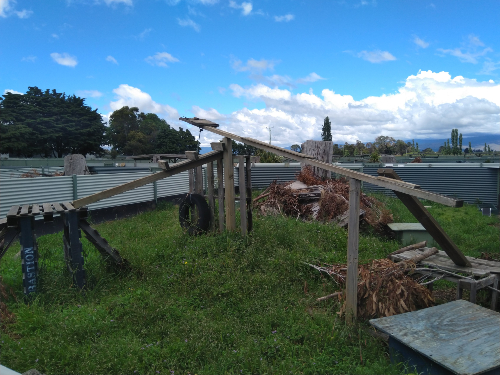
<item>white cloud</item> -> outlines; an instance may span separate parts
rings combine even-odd
[[[240,72],[247,71],[254,72],[252,73],[262,72],[266,70],[273,70],[275,65],[280,61],[260,59],[262,60],[249,59],[245,65],[243,65],[242,61],[237,59],[232,55],[230,63],[233,69]]]
[[[119,65],[118,64],[117,60],[113,57],[114,56],[109,55],[106,57],[106,61]]]
[[[133,1],[131,0],[104,0],[104,1],[108,6],[122,3],[128,6],[132,6],[133,5]]]
[[[88,98],[86,97],[98,98],[102,96],[104,94],[96,90],[79,90],[76,92],[76,96]]]
[[[375,50],[373,51],[362,51],[357,54],[357,56],[372,63],[378,63],[388,61],[396,60],[396,58],[390,53],[387,51]]]
[[[123,106],[138,107],[140,111],[147,113],[154,113],[165,116],[173,120],[177,121],[179,117],[178,110],[166,104],[160,104],[152,100],[151,96],[139,89],[126,84],[122,84],[112,91],[116,94],[116,100],[110,102],[109,106],[113,111],[122,108]]]
[[[216,122],[216,121],[225,119],[226,117],[227,116],[221,114],[216,110],[212,108],[205,110],[197,106],[193,106],[191,110],[195,117],[201,118]]]
[[[252,3],[248,2],[243,2],[240,4],[239,4],[232,0],[229,1],[229,6],[232,8],[237,9],[241,9],[242,11],[242,15],[246,16],[250,14],[253,8],[253,7]]]
[[[315,82],[320,80],[324,80],[326,79],[313,72],[307,76],[303,78],[297,79],[297,83],[310,83]]]
[[[268,139],[267,126],[273,125],[273,144],[285,146],[311,139],[320,139],[321,128],[324,118],[328,115],[332,123],[332,132],[335,143],[354,142],[358,139],[371,142],[379,135],[391,136],[397,139],[427,138],[432,139],[448,139],[452,128],[458,128],[463,135],[480,132],[500,134],[500,84],[493,81],[480,81],[459,76],[453,77],[447,72],[420,71],[417,75],[410,75],[396,93],[387,95],[373,96],[357,101],[350,95],[340,95],[329,89],[322,90],[321,95],[314,95],[312,91],[294,94],[290,90],[274,88],[261,84],[245,87],[235,84],[228,86],[233,96],[264,104],[264,109],[254,109],[242,108],[228,114],[221,114],[210,108],[204,112],[198,107],[192,109],[202,119],[204,114],[222,125],[222,129],[238,134],[264,140]],[[202,132],[204,146],[218,138]]]
[[[72,56],[67,53],[61,53],[63,54],[57,53],[51,53],[50,55],[54,61],[61,65],[72,67],[74,67],[78,64],[76,57]]]
[[[55,39],[59,39],[59,35],[54,33],[50,35]]]
[[[496,63],[488,59],[488,60],[483,63],[483,67],[479,73],[477,74],[486,75],[495,75],[494,71],[500,69],[500,61],[496,62]]]
[[[219,2],[219,0],[198,0],[198,2],[204,5],[213,5]]]
[[[145,59],[145,61],[154,66],[154,65],[162,67],[167,67],[167,62],[179,62],[179,60],[170,54],[166,52],[159,52],[154,55],[155,56],[150,56]]]
[[[30,62],[34,63],[36,61],[37,57],[32,55],[30,55],[25,57],[24,57],[20,60],[23,61]]]
[[[8,93],[16,94],[20,94],[23,95],[23,93],[10,89],[5,89],[4,92],[3,96],[4,95]]]
[[[177,20],[179,25],[185,27],[192,27],[195,31],[199,32],[201,29],[199,25],[195,22],[189,18],[184,19],[180,19],[178,18]]]
[[[152,30],[152,28],[147,28],[144,30],[139,34],[138,34],[136,38],[139,39],[144,39]]]
[[[21,19],[25,19],[30,17],[33,13],[31,10],[28,10],[24,9],[20,11],[18,11],[14,9],[14,4],[17,2],[14,0],[0,0],[0,17],[6,18],[12,15],[15,15]]]
[[[418,36],[414,36],[413,42],[418,46],[425,49],[426,48],[429,46],[429,43],[424,41],[425,40],[420,39]]]
[[[288,22],[293,20],[295,16],[291,14],[285,14],[287,15],[279,16],[274,16],[275,21],[278,22]]]
[[[458,48],[450,49],[444,49],[440,48],[436,49],[442,54],[447,54],[458,58],[462,62],[477,64],[479,62],[479,58],[486,55],[488,53],[493,51],[491,48],[487,47],[483,49],[479,49],[478,47],[483,47],[484,43],[476,36],[472,34],[468,35],[468,36],[466,41],[462,43],[462,47]]]

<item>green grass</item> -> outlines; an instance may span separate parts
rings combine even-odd
[[[17,319],[1,333],[2,364],[19,372],[34,368],[46,374],[241,374],[400,374],[404,366],[390,364],[385,346],[367,334],[368,323],[364,321],[349,328],[337,315],[339,304],[331,300],[316,304],[315,298],[337,291],[339,286],[301,262],[346,263],[347,231],[328,225],[304,222],[282,217],[254,217],[254,231],[246,238],[229,233],[192,237],[184,234],[179,226],[177,206],[165,205],[159,209],[131,218],[95,225],[99,232],[133,265],[130,272],[117,271],[105,264],[98,253],[86,239],[82,239],[86,260],[88,290],[84,294],[73,288],[64,264],[61,233],[39,238],[41,291],[33,301],[23,303],[20,259],[15,257],[19,247],[12,247],[0,262],[0,270],[5,284],[15,289],[19,302],[9,299],[6,303]],[[484,217],[473,208],[452,209],[440,206],[432,212],[468,256],[482,250],[478,242],[489,248],[499,247],[498,220]],[[398,243],[367,233],[360,236],[359,258],[362,263],[382,257],[400,247]],[[389,198],[386,203],[395,212],[395,220],[405,220],[404,206]],[[464,231],[467,225],[450,220],[457,215],[476,228],[471,239]]]

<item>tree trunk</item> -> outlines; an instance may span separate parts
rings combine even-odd
[[[318,141],[308,140],[302,144],[302,153],[313,156],[318,160],[328,163],[332,163],[333,149],[333,141]],[[313,167],[313,171],[315,175],[321,178],[327,179],[331,178],[331,172],[317,167]],[[301,162],[301,168],[304,168],[306,164]]]

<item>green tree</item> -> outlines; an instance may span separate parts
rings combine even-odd
[[[462,133],[460,133],[459,138],[459,153],[462,154],[463,152],[463,138]]]
[[[394,150],[393,148],[396,142],[396,140],[392,137],[386,136],[380,135],[382,136],[378,136],[375,140],[374,145],[380,154],[393,154]],[[418,148],[418,143],[417,146]]]
[[[234,155],[256,155],[258,150],[257,148],[243,143],[235,142],[233,139],[232,144],[232,151]]]
[[[323,123],[321,138],[322,136],[322,141],[332,141],[331,124],[331,123],[328,116],[324,119],[324,125]]]
[[[299,144],[295,144],[291,146],[291,150],[296,152],[301,153],[302,149],[300,145]]]
[[[469,153],[473,153],[472,152],[471,142],[469,140],[469,145],[468,150],[469,148]]]
[[[395,143],[394,148],[395,152],[400,155],[403,155],[405,152],[407,148],[407,144],[402,140],[397,140]]]
[[[103,155],[105,150],[100,146],[106,143],[105,128],[101,115],[84,104],[84,100],[74,95],[68,96],[64,93],[59,93],[55,90],[41,90],[37,87],[30,87],[25,95],[8,93],[0,97],[0,152],[7,152],[16,156],[32,157],[36,155],[47,157],[62,157],[66,154],[73,153]]]

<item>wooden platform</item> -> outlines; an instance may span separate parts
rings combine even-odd
[[[500,313],[479,306],[463,300],[459,300],[437,306],[413,312],[393,316],[370,320],[370,324],[384,333],[389,335],[389,344],[391,352],[391,361],[396,362],[407,361],[411,367],[416,366],[418,373],[431,374],[500,374]]]
[[[53,214],[59,214],[66,211],[73,211],[78,210],[69,202],[64,202],[60,203],[48,203],[38,204],[16,205],[11,207],[7,214],[6,218],[6,222],[8,227],[15,227],[18,225],[18,221],[21,217],[43,215],[44,221],[53,221]],[[88,209],[86,207],[82,207],[80,210],[84,217]]]

